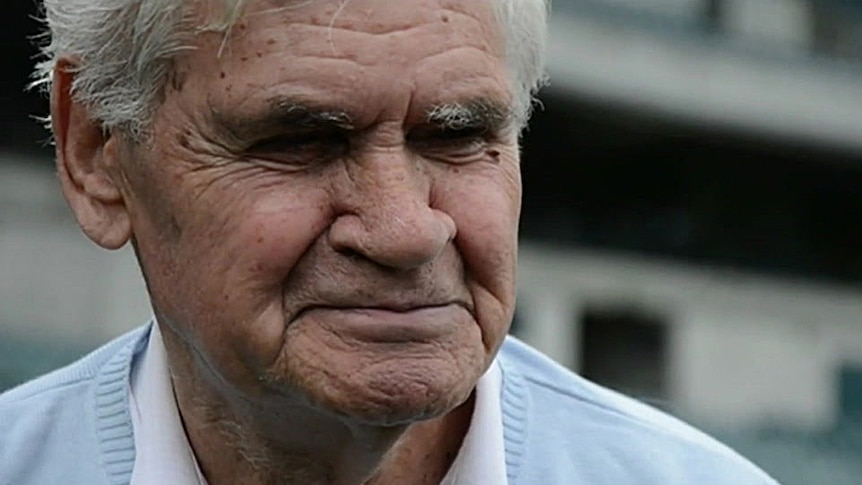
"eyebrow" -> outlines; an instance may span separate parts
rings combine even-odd
[[[240,140],[247,140],[280,132],[294,130],[310,131],[319,130],[328,130],[349,131],[355,128],[352,118],[346,111],[315,105],[306,101],[290,98],[272,98],[266,102],[266,108],[260,112],[251,114],[230,114],[213,111],[212,115],[216,125],[228,133],[232,138]]]
[[[343,131],[352,131],[356,129],[353,119],[347,111],[319,105],[292,97],[275,97],[267,100],[265,109],[256,113],[225,113],[213,110],[212,114],[214,125],[234,140],[245,141],[288,131],[313,131],[320,130]],[[463,102],[453,102],[434,105],[426,111],[425,122],[442,129],[454,131],[473,129],[484,129],[490,131],[498,131],[514,123],[514,113],[508,105],[489,99],[481,98]]]
[[[459,102],[438,104],[429,109],[426,114],[426,122],[444,129],[455,131],[478,128],[483,128],[491,130],[498,130],[508,125],[514,121],[514,114],[509,106],[487,99],[479,99],[463,103]]]

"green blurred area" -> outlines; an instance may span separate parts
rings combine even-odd
[[[87,349],[80,345],[63,346],[61,342],[49,343],[31,341],[19,338],[0,335],[0,392],[11,388],[23,382],[72,362],[86,353]]]
[[[784,485],[862,485],[862,421],[845,420],[840,422],[832,429],[816,432],[804,432],[787,428],[767,427],[751,430],[719,431],[712,434],[728,445],[760,466]]]

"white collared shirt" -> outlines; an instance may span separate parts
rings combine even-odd
[[[487,371],[479,380],[476,387],[475,406],[471,422],[458,454],[449,471],[442,481],[440,485],[507,485],[507,479],[502,419],[501,400],[502,373],[496,359]]]
[[[185,432],[179,413],[171,382],[166,353],[158,324],[153,324],[148,344],[132,371],[131,384],[129,396],[136,454],[130,485],[206,485],[206,481],[201,473]]]
[[[129,396],[136,452],[136,458],[130,485],[207,485],[182,426],[172,387],[164,344],[157,323],[152,328],[148,344],[132,372]],[[457,456],[441,485],[507,484],[500,397],[502,373],[496,360],[477,383],[474,413],[467,433]]]

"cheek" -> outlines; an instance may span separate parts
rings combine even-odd
[[[506,170],[502,168],[473,174],[457,174],[445,182],[439,205],[440,209],[452,216],[458,229],[457,242],[466,263],[481,273],[500,271],[508,272],[515,270],[512,266],[516,251],[518,226],[521,203],[521,184],[519,172],[516,168]]]
[[[179,245],[186,258],[177,258],[177,278],[170,287],[176,291],[167,297],[171,301],[173,322],[181,322],[178,330],[201,351],[209,365],[231,382],[246,382],[280,354],[285,323],[283,303],[285,283],[296,264],[325,229],[330,211],[325,199],[310,191],[298,196],[300,191],[276,190],[254,194],[247,192],[244,197],[232,197],[225,193],[219,210],[197,210],[206,220],[186,227]]]
[[[260,279],[261,283],[276,283],[280,288],[292,269],[325,230],[331,220],[331,208],[323,198],[309,196],[293,200],[284,200],[278,197],[273,197],[260,201],[248,214],[241,214],[234,249],[236,253],[234,262],[245,260],[250,279]]]
[[[171,251],[165,251],[165,245],[158,244],[154,252],[171,293],[163,296],[177,312],[184,310],[183,320],[198,319],[204,314],[210,319],[248,322],[280,305],[284,283],[292,269],[325,228],[330,212],[325,194],[320,190],[303,190],[299,187],[257,187],[235,184],[174,207],[184,207],[179,214],[179,237],[169,244]]]
[[[190,216],[183,226],[182,249],[190,259],[202,267],[219,273],[217,281],[227,276],[244,280],[282,280],[324,228],[330,212],[326,191],[312,184],[275,182],[260,176],[260,180],[226,180],[196,200],[184,211]]]
[[[508,172],[502,170],[469,176],[462,176],[447,183],[445,192],[441,192],[440,209],[448,213],[455,221],[458,231],[455,243],[463,261],[476,306],[476,315],[482,328],[486,345],[490,347],[497,345],[508,327],[514,310],[515,292],[515,277],[517,261],[517,239],[521,197],[520,178],[516,170]]]

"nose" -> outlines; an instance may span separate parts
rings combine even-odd
[[[427,176],[411,164],[410,160],[402,156],[387,156],[365,164],[348,177],[349,181],[344,188],[344,209],[331,225],[328,235],[330,245],[337,251],[356,253],[382,266],[404,270],[416,268],[435,260],[455,237],[457,231],[455,222],[448,214],[430,206],[430,182]]]

